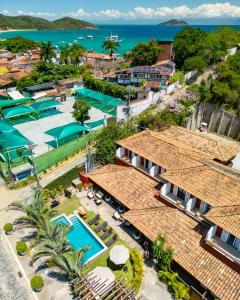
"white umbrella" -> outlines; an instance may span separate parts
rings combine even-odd
[[[130,256],[129,253],[129,249],[123,245],[117,245],[113,247],[110,252],[110,260],[116,265],[121,265],[125,264],[128,260]]]

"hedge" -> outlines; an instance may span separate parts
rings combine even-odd
[[[7,231],[7,233],[12,231],[13,229],[13,225],[10,223],[6,223],[3,228],[6,233]]]
[[[41,290],[44,286],[44,282],[42,277],[37,275],[35,276],[33,276],[30,283],[31,284],[31,288],[36,291]]]
[[[23,241],[19,241],[21,242],[17,242],[16,245],[16,250],[18,254],[22,254],[26,252],[27,250],[27,246],[25,242]]]
[[[132,284],[136,292],[138,292],[141,286],[142,281],[143,277],[143,271],[144,273],[143,266],[143,261],[141,256],[137,251],[136,249],[130,249],[130,259],[132,266],[133,271],[133,275]]]

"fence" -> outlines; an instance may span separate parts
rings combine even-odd
[[[222,109],[217,108],[207,102],[206,104],[202,104],[198,106],[192,114],[187,123],[187,129],[195,130],[199,128],[202,122],[208,123],[208,130],[223,135],[239,140],[240,138],[240,117],[234,115]]]

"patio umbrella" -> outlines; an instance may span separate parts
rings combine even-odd
[[[123,245],[115,245],[110,251],[110,260],[116,265],[121,265],[125,264],[128,260],[130,256],[129,253],[129,249]]]

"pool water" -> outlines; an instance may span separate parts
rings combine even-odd
[[[69,218],[73,224],[73,225],[67,234],[67,238],[69,241],[74,250],[78,250],[81,246],[81,248],[88,246],[90,246],[84,257],[83,263],[85,263],[89,260],[96,256],[106,248],[104,246],[89,229],[86,225],[75,216],[73,216]],[[66,224],[66,225],[70,225],[68,221],[64,216],[60,216],[60,217],[54,220],[53,222]]]

